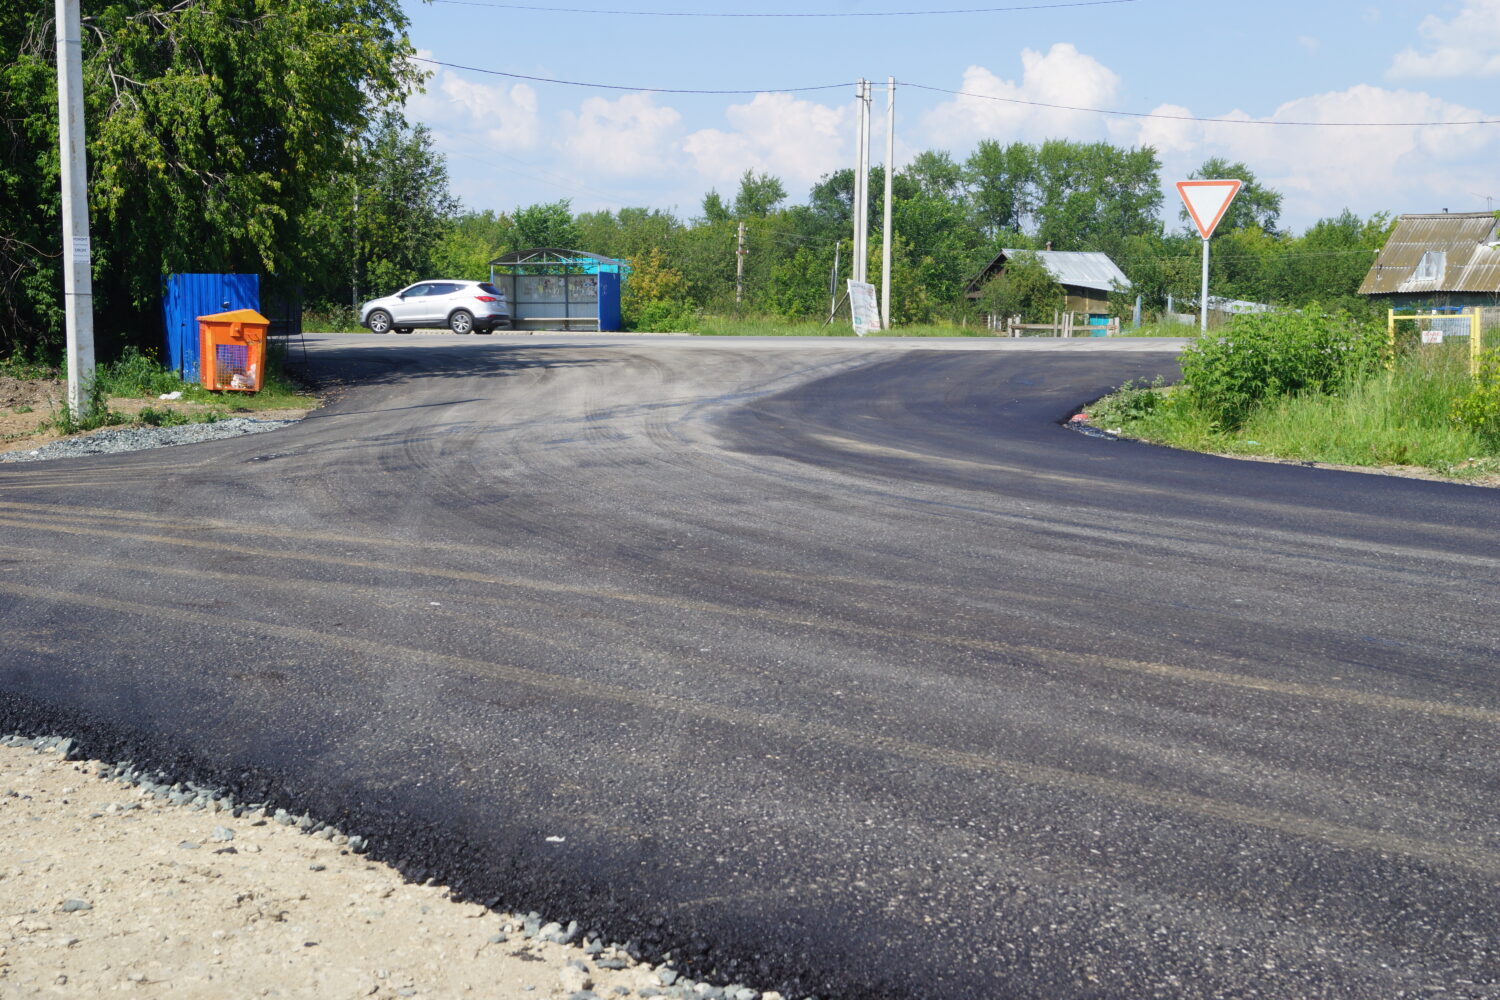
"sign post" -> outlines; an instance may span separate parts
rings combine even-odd
[[[1243,185],[1243,181],[1230,179],[1179,181],[1176,186],[1191,218],[1203,239],[1202,272],[1202,283],[1199,307],[1200,315],[1200,330],[1207,331],[1210,241],[1214,231]]]

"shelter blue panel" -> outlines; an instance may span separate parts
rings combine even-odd
[[[217,274],[175,274],[164,278],[163,308],[164,312],[166,366],[188,379],[195,379],[199,372],[199,351],[198,316],[243,309],[260,310],[259,275]]]
[[[622,330],[621,291],[621,277],[619,273],[601,270],[597,273],[598,283],[598,308],[599,324],[598,328],[600,332],[613,332]]]

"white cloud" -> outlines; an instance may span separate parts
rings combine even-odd
[[[1164,162],[1164,181],[1177,181],[1211,155],[1244,161],[1261,181],[1285,193],[1284,217],[1301,221],[1335,213],[1345,205],[1360,210],[1426,211],[1456,201],[1486,173],[1482,164],[1500,154],[1500,136],[1487,126],[1313,127],[1151,120],[1118,124],[1112,128],[1117,140],[1156,146]],[[1253,118],[1239,111],[1213,116],[1251,122],[1415,122],[1470,121],[1487,115],[1421,92],[1358,85],[1348,89],[1292,100],[1264,118]],[[1188,108],[1164,104],[1154,114],[1188,115]]]
[[[1403,79],[1438,77],[1486,77],[1500,75],[1500,0],[1466,0],[1456,14],[1446,19],[1431,14],[1422,21],[1419,31],[1429,44],[1423,51],[1410,48],[1398,53],[1386,74],[1389,79]]]
[[[1322,46],[1321,40],[1315,37],[1306,35],[1300,35],[1297,39],[1298,44],[1309,54],[1315,54],[1319,52]]]
[[[427,125],[446,140],[447,145],[463,146],[465,140],[506,150],[534,148],[540,135],[537,92],[523,82],[511,86],[476,83],[445,69],[440,69],[429,80],[425,91],[412,95],[406,103],[406,114],[410,121]]]
[[[732,130],[704,129],[689,135],[681,145],[702,176],[713,184],[736,182],[748,168],[782,178],[791,192],[851,163],[854,157],[853,108],[834,108],[781,93],[759,93],[747,104],[732,105],[725,113]]]
[[[561,147],[573,159],[576,169],[624,175],[636,175],[663,170],[671,165],[675,135],[683,116],[674,108],[656,105],[649,94],[627,94],[613,101],[596,97],[585,100],[577,113],[565,112],[561,115],[564,132]]]
[[[1035,138],[1062,136],[1075,138],[1102,131],[1099,115],[1011,102],[1034,102],[1083,108],[1109,107],[1116,102],[1121,79],[1103,64],[1068,43],[1055,43],[1046,54],[1026,48],[1021,55],[1023,73],[1020,83],[1003,79],[987,68],[974,65],[965,71],[959,90],[976,96],[960,96],[941,104],[924,116],[923,123],[932,143],[938,147],[961,146],[978,139],[996,136]]]

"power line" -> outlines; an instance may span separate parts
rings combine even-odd
[[[1334,122],[1263,120],[1135,112],[1057,104],[954,90],[898,80],[898,85],[926,91],[1024,106],[1111,116],[1222,124],[1292,127],[1426,127],[1488,125],[1500,124],[1500,119],[1486,119],[1451,121],[1365,122]],[[765,87],[745,89],[710,89],[645,87],[587,82],[537,76],[463,65],[412,55],[411,60],[452,69],[513,79],[593,89],[648,93],[712,95],[744,95],[764,93],[801,93],[835,90],[854,86],[853,82],[795,87]]]
[[[515,79],[585,88],[650,93],[721,95],[742,95],[772,92],[779,93],[790,93],[835,90],[854,86],[853,82],[811,86],[743,89],[704,89],[643,87],[584,82],[536,76],[462,65],[413,55],[411,60],[463,71]]]
[[[1011,6],[929,10],[815,12],[795,11],[773,12],[673,11],[557,7],[478,0],[430,0],[435,3],[463,6],[550,13],[656,17],[665,18],[820,19],[875,18],[965,15],[1018,12],[1107,6],[1134,3],[1140,0],[1072,0],[1068,2],[1042,3]]]
[[[1500,124],[1500,119],[1485,119],[1462,121],[1386,122],[1337,122],[1261,120],[1134,112],[1065,105],[960,91],[903,81],[897,81],[900,85],[933,92],[1032,107],[1123,117],[1242,125],[1321,127],[1420,127]]]

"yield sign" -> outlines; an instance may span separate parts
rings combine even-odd
[[[1178,182],[1176,186],[1183,201],[1199,232],[1205,240],[1209,239],[1242,186],[1243,182],[1239,180],[1224,179],[1220,180],[1202,180]]]

